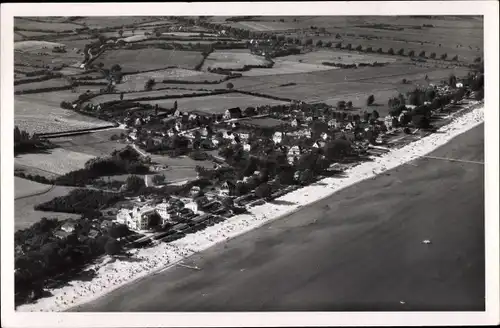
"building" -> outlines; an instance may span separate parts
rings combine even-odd
[[[67,221],[61,226],[61,230],[66,232],[68,233],[72,233],[75,229],[76,227],[76,223],[73,221]]]
[[[238,107],[234,107],[236,108],[231,108],[225,111],[224,115],[224,119],[230,119],[241,118],[242,116],[242,112],[240,108]]]
[[[281,132],[275,132],[272,139],[275,144],[278,144],[282,142],[283,137],[283,133]]]
[[[200,210],[198,203],[199,202],[193,201],[188,203],[185,206],[185,208],[193,212],[191,213],[197,214]]]
[[[142,208],[134,207],[132,210],[128,209],[122,209],[118,212],[116,220],[119,223],[127,225],[131,230],[148,230],[150,227],[150,220],[152,216],[158,214],[155,208],[150,206],[143,206]]]

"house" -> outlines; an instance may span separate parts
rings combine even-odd
[[[325,141],[321,140],[319,140],[315,142],[312,147],[317,148],[322,148],[326,145]]]
[[[249,152],[251,151],[251,145],[247,143],[246,142],[243,146],[243,150]]]
[[[301,123],[299,119],[298,118],[294,118],[291,122],[291,126],[293,127],[297,127],[301,125]]]
[[[240,108],[238,107],[234,107],[236,108],[231,108],[225,111],[224,115],[224,119],[228,119],[241,118],[242,116],[242,112]]]
[[[100,228],[103,230],[107,229],[113,225],[113,222],[109,220],[103,220],[101,223]]]
[[[228,180],[226,180],[221,186],[219,193],[222,196],[228,196],[235,187],[234,183],[232,181]]]
[[[54,236],[60,239],[64,239],[67,238],[70,234],[71,233],[61,230],[59,230],[54,233]]]
[[[198,119],[198,115],[196,114],[191,113],[190,115],[189,113],[188,119],[189,121],[193,121],[197,119]]]
[[[202,189],[198,186],[193,186],[190,191],[190,196],[193,197],[199,194],[201,190]]]
[[[174,116],[179,117],[181,117],[183,115],[182,110],[181,112],[178,108],[174,113]]]
[[[193,201],[194,202],[190,202],[185,205],[185,209],[188,209],[193,212],[191,213],[197,214],[199,211],[199,206],[197,202]]]
[[[278,144],[282,142],[283,137],[283,133],[281,132],[275,132],[272,138],[273,142],[276,144]]]
[[[329,139],[329,137],[328,133],[324,132],[323,132],[320,137],[325,141],[328,139]]]
[[[456,88],[462,88],[463,87],[463,83],[456,83]]]
[[[393,124],[393,117],[389,115],[388,115],[384,118],[384,122],[386,126],[388,129],[392,128]]]
[[[348,131],[355,129],[354,128],[354,127],[352,123],[350,122],[343,128]]]
[[[61,230],[67,232],[67,233],[71,233],[75,230],[76,226],[76,222],[72,221],[67,221],[61,226]]]
[[[339,125],[336,119],[332,119],[327,122],[329,128],[333,129],[334,128],[338,128],[339,126]]]
[[[300,156],[301,152],[300,146],[296,145],[295,145],[291,147],[290,148],[288,151],[288,156],[294,157],[296,156]]]

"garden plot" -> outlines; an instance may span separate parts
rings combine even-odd
[[[248,71],[242,72],[240,73],[244,76],[253,76],[274,75],[289,74],[306,73],[318,71],[323,71],[327,70],[338,69],[336,67],[328,66],[317,64],[301,63],[296,61],[291,61],[279,59],[276,59],[274,64],[272,68],[254,68]]]
[[[242,69],[246,66],[265,66],[271,63],[263,57],[257,56],[252,54],[248,52],[228,51],[215,51],[210,54],[205,60],[201,69],[206,71],[210,68],[218,68],[234,70]]]
[[[141,101],[141,103],[145,103],[153,105],[157,104],[161,107],[166,108],[172,108],[175,101],[177,101],[178,109],[182,111],[199,111],[214,114],[223,114],[228,108],[240,107],[242,110],[250,106],[257,107],[257,106],[287,104],[287,102],[236,93],[228,93],[230,94],[213,95],[188,98]]]
[[[47,153],[22,154],[15,157],[15,162],[22,166],[35,167],[45,171],[51,172],[59,175],[63,175],[69,172],[83,168],[85,163],[89,160],[94,158],[95,156],[59,148],[49,150]]]
[[[148,91],[136,92],[129,92],[123,94],[123,100],[131,100],[143,98],[148,97],[159,97],[174,96],[188,94],[198,94],[202,95],[208,93],[208,91],[203,91],[180,89],[167,89],[163,90]],[[86,105],[87,103],[96,105],[101,104],[108,102],[120,100],[120,96],[119,92],[114,94],[105,94],[97,96],[85,102],[83,105]],[[178,99],[174,99],[171,101],[180,100]]]
[[[150,79],[154,79],[156,83],[160,83],[165,80],[174,81],[204,82],[222,81],[225,77],[224,75],[200,71],[184,69],[176,69],[168,69],[149,72],[134,74],[124,76],[123,82],[116,86],[118,91],[123,92],[139,91],[144,90],[145,83]]]
[[[193,69],[204,59],[200,52],[190,51],[184,51],[168,50],[153,48],[149,48],[147,49],[135,49],[137,50],[124,49],[107,51],[96,59],[96,63],[102,62],[105,67],[110,67],[115,64],[119,64],[122,68],[122,72],[137,72],[150,71],[175,66],[179,68]]]
[[[22,31],[22,30],[41,31],[53,31],[58,32],[69,31],[73,31],[77,29],[81,29],[83,26],[71,23],[49,22],[43,22],[33,21],[21,18],[14,18],[14,27]]]
[[[15,123],[21,130],[25,130],[31,133],[43,133],[60,132],[79,129],[103,127],[112,125],[109,122],[103,121],[87,116],[82,115],[70,110],[62,109],[59,105],[61,101],[69,101],[76,95],[66,92],[52,92],[48,93],[43,93],[23,95],[16,95],[14,101],[14,117]]]

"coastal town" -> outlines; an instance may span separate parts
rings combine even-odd
[[[85,17],[16,18],[14,31],[19,38],[15,43],[15,126],[14,135],[16,199],[15,266],[16,307],[27,307],[48,304],[46,308],[68,309],[79,304],[75,295],[71,301],[56,293],[61,284],[86,274],[93,278],[111,261],[119,261],[124,268],[138,252],[175,247],[178,256],[195,253],[178,251],[185,241],[232,223],[238,217],[256,217],[259,208],[288,206],[283,197],[329,181],[345,179],[356,168],[376,163],[415,142],[432,138],[462,117],[476,115],[484,100],[484,65],[480,46],[455,43],[430,45],[411,40],[404,48],[371,46],[370,38],[333,28],[331,23],[317,19],[319,27],[290,17],[259,22],[255,17],[228,17],[223,22],[208,17],[128,17],[117,23]],[[434,19],[408,20],[426,30]],[[253,23],[277,26],[263,32],[251,27]],[[390,26],[362,27],[374,33]],[[146,271],[163,265],[159,259]]]

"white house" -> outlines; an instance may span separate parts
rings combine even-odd
[[[338,123],[336,119],[332,119],[327,122],[329,128],[336,128],[338,127]]]
[[[193,202],[190,202],[185,204],[185,208],[187,208],[193,211],[194,214],[197,214],[199,211],[199,207],[197,202],[191,201]]]
[[[283,137],[283,133],[281,132],[275,132],[272,139],[275,144],[278,144],[282,142]]]
[[[300,125],[300,121],[296,118],[294,118],[291,123],[292,128],[293,127],[296,127]]]
[[[192,121],[197,119],[198,117],[199,116],[195,114],[191,114],[188,116],[188,120]]]
[[[347,130],[352,130],[354,128],[351,122],[349,122],[345,127],[344,129]]]
[[[325,132],[324,131],[321,135],[321,137],[325,142],[329,137],[329,135]]]
[[[70,233],[74,231],[76,226],[75,222],[71,221],[68,221],[61,226],[61,230],[66,231],[64,232]]]
[[[251,151],[251,145],[247,143],[246,142],[243,146],[243,150],[249,152]]]
[[[456,83],[456,88],[462,88],[463,87],[463,83]]]

